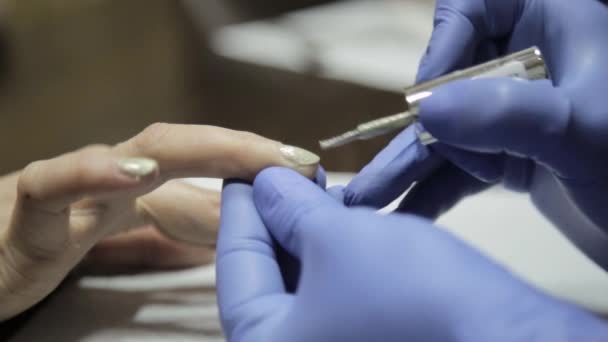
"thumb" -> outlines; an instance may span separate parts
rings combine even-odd
[[[571,113],[570,103],[565,95],[547,81],[526,81],[511,79],[484,79],[476,80],[457,81],[436,89],[431,97],[421,103],[420,114],[421,121],[426,129],[444,144],[473,152],[499,154],[503,152],[513,156],[529,158],[535,161],[552,167],[556,172],[566,172],[567,164],[563,159],[564,153],[563,141],[568,131]]]
[[[328,231],[327,226],[331,226],[337,210],[343,208],[341,204],[312,182],[293,171],[283,168],[270,168],[259,174],[255,179],[253,195],[256,207],[267,228],[282,247],[297,258],[302,256],[302,248],[306,243],[310,243],[309,237],[322,235]]]

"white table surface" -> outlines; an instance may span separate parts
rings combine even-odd
[[[206,267],[190,270],[131,276],[111,277],[91,277],[71,281],[45,305],[12,341],[204,341],[222,341],[213,288],[214,280],[214,268]],[[512,193],[497,188],[466,200],[440,220],[440,225],[452,230],[467,241],[481,249],[528,281],[550,293],[599,312],[608,313],[608,274],[593,264],[568,243],[547,221],[537,214],[525,196]],[[330,173],[329,184],[345,184],[352,175]],[[219,189],[221,183],[216,180],[191,180],[198,185]]]

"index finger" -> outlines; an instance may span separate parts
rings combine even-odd
[[[228,335],[239,324],[246,321],[250,314],[261,315],[270,315],[277,311],[270,300],[265,306],[257,302],[254,312],[243,306],[269,295],[286,293],[280,269],[276,259],[271,236],[259,216],[253,200],[253,187],[245,183],[233,182],[227,182],[222,193],[222,211],[217,249],[217,281],[218,301],[223,324]]]
[[[320,160],[318,156],[308,151],[295,147],[282,144],[255,134],[212,126],[194,125],[183,125],[159,123],[149,127],[133,138],[115,147],[115,152],[121,155],[146,157],[155,160],[159,163],[161,175],[164,179],[194,177],[204,177],[230,179],[234,178],[252,180],[261,170],[273,166],[281,166],[293,169],[310,178],[314,178]]]

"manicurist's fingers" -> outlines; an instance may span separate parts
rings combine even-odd
[[[257,321],[277,314],[285,303],[281,298],[288,296],[284,284],[271,235],[264,225],[254,204],[253,191],[251,185],[236,181],[226,181],[222,195],[222,213],[217,253],[217,277],[218,299],[223,326],[229,340],[233,340],[239,329]]]

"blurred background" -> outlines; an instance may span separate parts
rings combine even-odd
[[[90,143],[115,143],[128,138],[154,122],[209,124],[250,131],[319,152],[318,140],[340,133],[359,122],[402,110],[404,106],[400,90],[413,82],[417,66],[431,32],[433,2],[422,0],[362,0],[340,1],[316,0],[181,0],[0,0],[0,154],[4,157],[0,172],[14,171],[32,161],[54,156]],[[325,167],[335,171],[357,171],[388,141],[382,138],[322,153]]]

